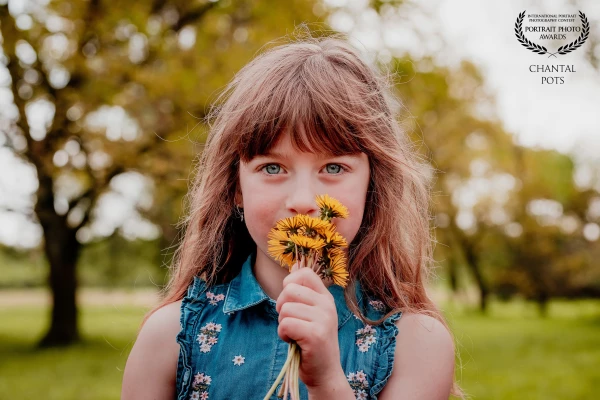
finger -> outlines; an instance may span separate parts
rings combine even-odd
[[[308,306],[310,305],[294,302],[287,302],[282,305],[281,310],[279,314],[278,321],[279,323],[286,318],[294,318],[306,321],[316,321],[319,317],[318,313],[318,309],[313,306]]]
[[[314,324],[310,322],[299,319],[291,318],[284,318],[278,326],[278,334],[283,341],[289,342],[293,340],[297,342],[300,346],[304,339],[310,337],[314,330]]]
[[[307,287],[303,286],[297,284],[292,282],[292,283],[287,285],[282,291],[277,299],[276,304],[276,309],[279,313],[282,305],[288,302],[292,302],[301,303],[311,306],[315,306],[322,300],[317,297],[320,295],[313,290]]]
[[[283,285],[284,289],[289,283],[294,283],[311,288],[313,290],[318,293],[325,295],[330,294],[324,284],[322,280],[317,274],[317,273],[310,268],[300,268],[300,269],[289,274],[283,281]]]

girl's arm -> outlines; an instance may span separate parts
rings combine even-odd
[[[379,400],[409,399],[414,400],[448,400],[453,381],[455,356],[452,337],[443,324],[436,319],[427,315],[411,314],[405,314],[396,323],[399,329],[396,346],[392,374],[379,396]]]
[[[176,336],[180,330],[180,311],[181,301],[164,306],[151,315],[142,328],[128,358],[124,373],[121,396],[121,400],[151,399],[156,400],[172,400],[175,395],[175,384],[178,358],[180,345],[176,342]]]

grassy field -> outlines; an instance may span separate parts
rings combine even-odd
[[[597,399],[600,392],[600,302],[580,301],[575,303],[555,302],[551,304],[549,318],[540,318],[532,304],[516,303],[505,305],[493,304],[490,317],[485,317],[469,312],[457,313],[447,316],[454,330],[460,353],[460,360],[457,364],[457,378],[464,389],[475,399],[529,399],[533,400],[568,399]]]
[[[549,318],[539,318],[533,305],[520,302],[506,304],[492,303],[490,315],[486,317],[448,304],[442,307],[454,331],[460,352],[460,359],[457,364],[457,376],[462,387],[475,399],[596,399],[600,389],[600,301],[580,301],[571,303],[557,302],[550,303]],[[29,399],[40,398],[62,400],[77,399],[86,400],[119,399],[123,371],[139,323],[146,309],[140,306],[108,306],[86,305],[81,310],[81,326],[86,343],[69,349],[33,351],[32,346],[42,333],[48,317],[43,307],[32,305],[9,306],[3,305],[0,311],[0,399]]]
[[[46,312],[38,307],[24,306],[0,309],[0,387],[0,399],[30,399],[41,398],[57,400],[79,399],[84,400],[116,399],[120,398],[122,376],[127,357],[133,344],[139,323],[146,309],[139,307],[107,307],[95,306],[84,307],[81,311],[81,325],[85,343],[68,349],[53,349],[33,352],[32,346],[43,332],[47,318]]]

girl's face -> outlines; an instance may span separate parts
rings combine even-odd
[[[244,212],[244,220],[251,236],[263,254],[268,255],[268,234],[278,220],[298,214],[307,214],[313,217],[319,217],[319,211],[315,199],[317,195],[327,194],[341,202],[349,210],[349,217],[345,219],[335,218],[330,221],[337,226],[337,230],[350,244],[358,232],[362,220],[370,177],[369,159],[365,153],[340,157],[321,156],[311,153],[300,152],[294,149],[288,134],[283,134],[278,141],[271,149],[268,156],[257,156],[248,163],[241,161],[239,171],[241,195],[236,203],[242,207]]]

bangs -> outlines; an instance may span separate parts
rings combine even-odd
[[[292,145],[296,150],[326,156],[338,156],[361,153],[364,149],[360,142],[357,122],[347,116],[356,115],[356,110],[350,109],[347,90],[340,90],[340,82],[327,84],[323,79],[311,79],[309,74],[303,73],[302,65],[291,70],[289,74],[278,79],[266,79],[262,82],[263,90],[253,92],[255,99],[251,107],[247,107],[237,126],[243,128],[237,130],[236,150],[242,160],[248,162],[256,156],[268,153],[284,133],[290,135]]]

